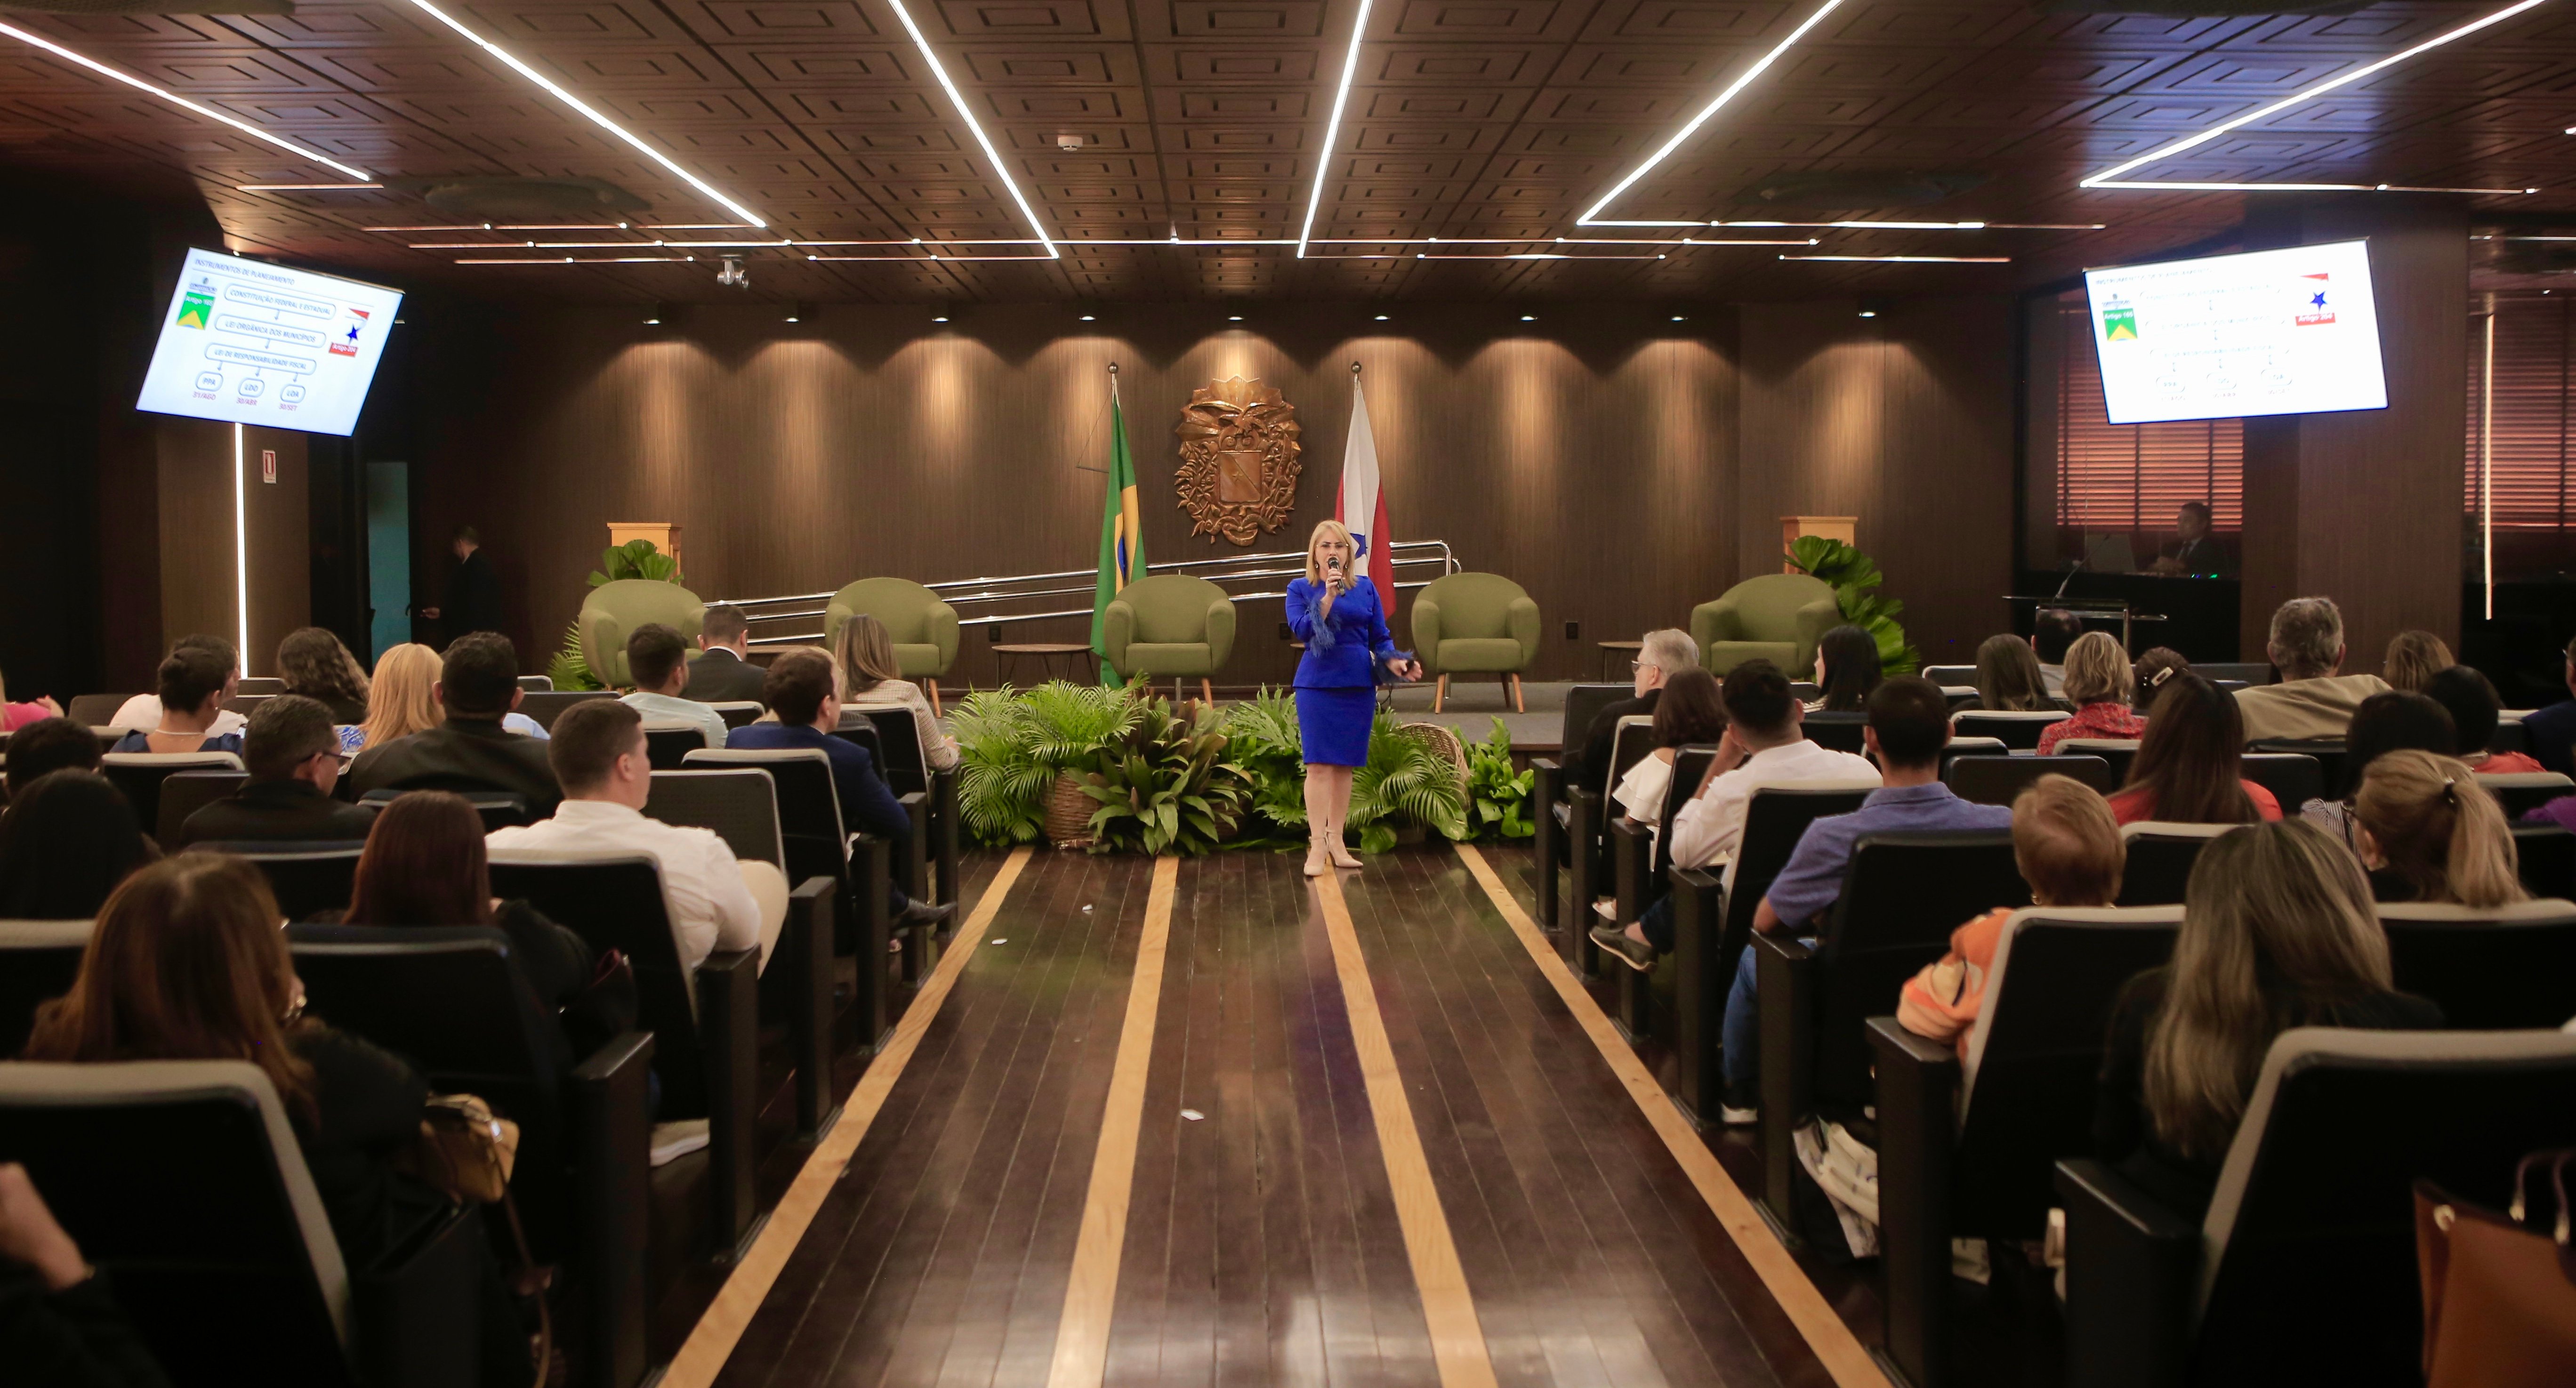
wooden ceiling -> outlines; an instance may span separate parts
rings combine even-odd
[[[2082,176],[2395,53],[2495,8],[2493,4],[2377,4],[2343,16],[2202,18],[2043,11],[2019,0],[1846,0],[1605,215],[1625,219],[1886,219],[2106,225],[2100,230],[1696,229],[1693,240],[1815,240],[1816,245],[1677,245],[1681,229],[1582,228],[1576,218],[1817,7],[1807,0],[1375,0],[1339,137],[1324,138],[1358,0],[911,0],[913,17],[1002,157],[989,160],[887,0],[452,0],[443,8],[768,222],[767,231],[652,229],[736,221],[722,207],[406,0],[307,0],[290,15],[106,17],[8,13],[14,25],[397,184],[376,192],[240,191],[240,184],[339,182],[341,174],[0,36],[0,162],[131,187],[181,171],[195,181],[235,249],[411,284],[570,299],[712,300],[718,247],[651,244],[750,238],[876,243],[746,249],[756,297],[842,301],[1346,297],[1688,300],[2006,289],[2223,235],[2252,194],[2079,190]],[[2482,212],[2575,215],[2576,0],[2559,0],[2136,174],[2142,178],[2523,188],[2540,195],[2475,199]],[[573,219],[584,231],[386,231],[460,225],[423,202],[413,181],[514,175],[605,180],[643,199],[645,211]],[[1927,206],[1776,206],[1747,195],[1790,174],[1954,174],[1976,186]],[[2009,257],[2001,264],[1789,262],[1781,254]],[[698,258],[623,264],[460,265],[459,260],[630,255]],[[1001,175],[1017,182],[1063,257],[1044,259],[1015,203]],[[1307,259],[1294,246],[1319,170],[1324,188]]]

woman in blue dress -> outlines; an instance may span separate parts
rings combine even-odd
[[[1394,646],[1376,586],[1357,570],[1352,537],[1341,523],[1326,519],[1312,532],[1304,576],[1288,583],[1285,606],[1291,632],[1306,647],[1294,680],[1305,771],[1305,801],[1311,837],[1305,874],[1319,877],[1334,867],[1356,868],[1362,865],[1344,845],[1343,834],[1355,769],[1366,763],[1380,667],[1393,678],[1410,682],[1421,677],[1420,664]]]

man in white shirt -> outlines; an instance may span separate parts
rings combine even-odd
[[[673,627],[650,622],[639,627],[626,642],[626,653],[635,692],[623,696],[622,702],[635,709],[645,721],[653,723],[686,723],[699,729],[708,748],[725,748],[729,729],[721,713],[709,705],[680,697],[690,678],[686,642]]]
[[[713,951],[758,948],[764,968],[783,924],[790,895],[785,877],[775,864],[737,859],[721,837],[707,829],[666,824],[640,813],[649,796],[651,771],[639,714],[619,701],[597,700],[574,705],[557,718],[547,755],[566,796],[552,818],[535,825],[496,830],[486,839],[493,860],[505,862],[524,854],[647,854],[656,861],[681,965],[693,972]]]
[[[237,691],[241,673],[240,657],[231,642],[219,636],[196,634],[181,637],[171,645],[172,654],[187,649],[199,649],[214,653],[230,669],[217,705],[229,703]],[[148,732],[163,725],[165,711],[156,693],[135,695],[120,706],[107,726]],[[247,721],[244,715],[226,709],[219,712],[204,734],[211,739],[242,732]]]

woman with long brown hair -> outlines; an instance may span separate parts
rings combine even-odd
[[[335,725],[363,724],[369,713],[370,680],[356,658],[336,634],[322,627],[304,627],[287,634],[277,650],[277,670],[287,692],[314,699],[330,709]]]
[[[1978,694],[1977,709],[1988,711],[2047,711],[2056,707],[2047,690],[2045,674],[2030,644],[2017,635],[2001,634],[1987,638],[1978,648],[1975,664],[1975,684]]]
[[[2123,789],[2108,799],[2120,824],[2150,820],[2187,823],[2245,823],[2280,820],[2282,808],[2267,789],[2241,777],[2242,722],[2232,697],[2201,676],[2186,670],[2169,675],[2154,705]]]
[[[2094,1121],[2095,1154],[2188,1218],[2204,1212],[2273,1038],[2295,1026],[2331,1026],[2395,1030],[2438,1030],[2443,1016],[2434,1002],[2393,991],[2387,945],[2357,863],[2338,843],[2302,820],[2232,830],[2204,847],[2190,876],[2182,924],[2170,965],[2131,978],[2115,1002]]]
[[[832,651],[835,674],[842,686],[842,701],[847,708],[903,708],[909,711],[926,766],[936,771],[957,767],[961,755],[953,739],[944,734],[928,701],[918,685],[902,677],[890,634],[880,619],[861,612],[845,620]]]
[[[2529,899],[2518,873],[2518,852],[2502,809],[2465,763],[2418,749],[2400,749],[2377,756],[2366,769],[2352,809],[2356,849],[2365,867],[2391,870],[2410,890],[2415,901],[2492,907]]]
[[[1715,677],[1696,665],[1667,678],[1655,707],[1650,728],[1653,750],[1633,764],[1614,789],[1613,797],[1632,821],[1659,824],[1677,747],[1695,744],[1715,744],[1724,736],[1728,722]]]

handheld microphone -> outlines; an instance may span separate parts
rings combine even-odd
[[[1328,578],[1337,585],[1342,573],[1342,562],[1339,556],[1328,556],[1326,563]]]

